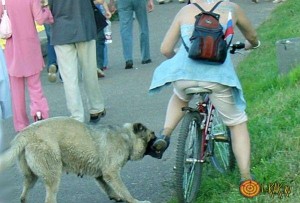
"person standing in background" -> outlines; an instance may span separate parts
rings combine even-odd
[[[5,58],[3,52],[3,51],[0,47],[0,152],[1,150],[3,135],[2,120],[5,119],[6,119],[12,116],[11,101],[10,90],[9,81],[8,77],[6,63]]]
[[[117,2],[117,8],[119,17],[120,25],[120,31],[123,49],[123,54],[126,62],[125,69],[132,69],[133,67],[133,14],[135,13],[136,18],[138,22],[140,29],[140,46],[142,58],[141,64],[147,64],[152,62],[150,56],[149,34],[149,30],[147,12],[153,11],[154,7],[153,0],[121,0]]]
[[[12,116],[12,111],[11,100],[10,89],[9,80],[7,72],[7,68],[5,58],[3,52],[3,51],[0,47],[0,119],[5,119],[11,116]]]
[[[56,82],[57,79],[57,75],[58,69],[56,55],[53,45],[51,45],[50,40],[50,33],[51,25],[49,24],[44,24],[45,32],[46,32],[47,42],[47,63],[48,81],[51,82]]]
[[[48,103],[43,93],[40,77],[40,73],[45,65],[41,49],[40,42],[36,28],[35,23],[36,22],[41,25],[45,23],[53,23],[53,17],[47,5],[42,5],[41,0],[15,0],[11,1],[6,1],[6,8],[10,19],[13,32],[12,37],[6,40],[5,54],[11,90],[12,104],[14,127],[17,132],[20,131],[30,124],[26,111],[25,90],[25,84],[27,84],[28,91],[30,99],[30,114],[34,119],[36,121],[44,118],[48,118],[48,112],[49,110]],[[0,10],[0,16],[3,12],[3,8],[1,5]]]
[[[93,4],[98,3],[103,4],[103,0],[91,1],[93,0],[49,0],[49,5],[55,21],[51,28],[51,43],[54,47],[57,57],[58,66],[63,80],[67,106],[71,114],[71,117],[79,121],[84,122],[85,120],[83,103],[79,85],[79,79],[78,68],[81,68],[84,90],[87,96],[88,109],[90,116],[90,122],[97,123],[106,113],[104,106],[103,96],[98,83],[97,73],[96,52],[96,41],[97,33],[96,24],[94,16]]]

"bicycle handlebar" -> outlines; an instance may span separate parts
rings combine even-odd
[[[239,42],[239,41],[235,43],[230,45],[230,52],[231,54],[235,54],[236,52],[236,50],[243,49],[245,48],[245,43]]]

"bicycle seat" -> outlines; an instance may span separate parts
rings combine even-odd
[[[187,95],[194,94],[207,93],[211,93],[212,91],[208,89],[200,87],[189,87],[191,88],[187,88],[186,87],[185,92]]]

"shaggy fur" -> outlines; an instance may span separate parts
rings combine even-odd
[[[23,173],[25,178],[23,187],[23,191],[20,198],[22,203],[26,203],[26,195],[40,177],[43,181],[46,189],[45,203],[55,203],[61,177],[63,171],[74,173],[81,176],[86,175],[94,177],[97,183],[110,198],[117,201],[123,201],[131,203],[151,203],[148,201],[139,201],[133,198],[124,184],[120,176],[120,170],[126,164],[128,160],[139,160],[143,158],[148,145],[155,137],[154,133],[139,123],[132,124],[128,123],[121,126],[98,126],[87,125],[70,118],[64,117],[56,117],[34,123],[18,134],[11,144],[10,148],[0,156],[0,172],[14,164],[14,161],[18,156],[20,169]]]

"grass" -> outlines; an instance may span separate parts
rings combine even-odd
[[[280,75],[277,67],[276,48],[276,41],[282,39],[300,37],[300,27],[298,24],[300,17],[300,1],[287,1],[275,9],[270,18],[261,25],[257,30],[262,44],[261,48],[251,52],[239,65],[237,69],[244,91],[247,103],[247,112],[249,119],[249,128],[251,135],[252,153],[251,157],[252,171],[258,181],[264,189],[262,193],[255,197],[250,199],[244,197],[240,194],[238,185],[239,179],[238,171],[226,176],[222,176],[217,174],[212,175],[208,171],[204,171],[204,177],[201,187],[197,203],[207,202],[217,203],[221,202],[226,203],[239,202],[243,203],[254,202],[260,203],[279,202],[291,203],[300,202],[300,160],[299,162],[300,147],[300,65],[285,75]],[[176,199],[169,201],[175,203]],[[269,191],[273,192],[273,197]]]

